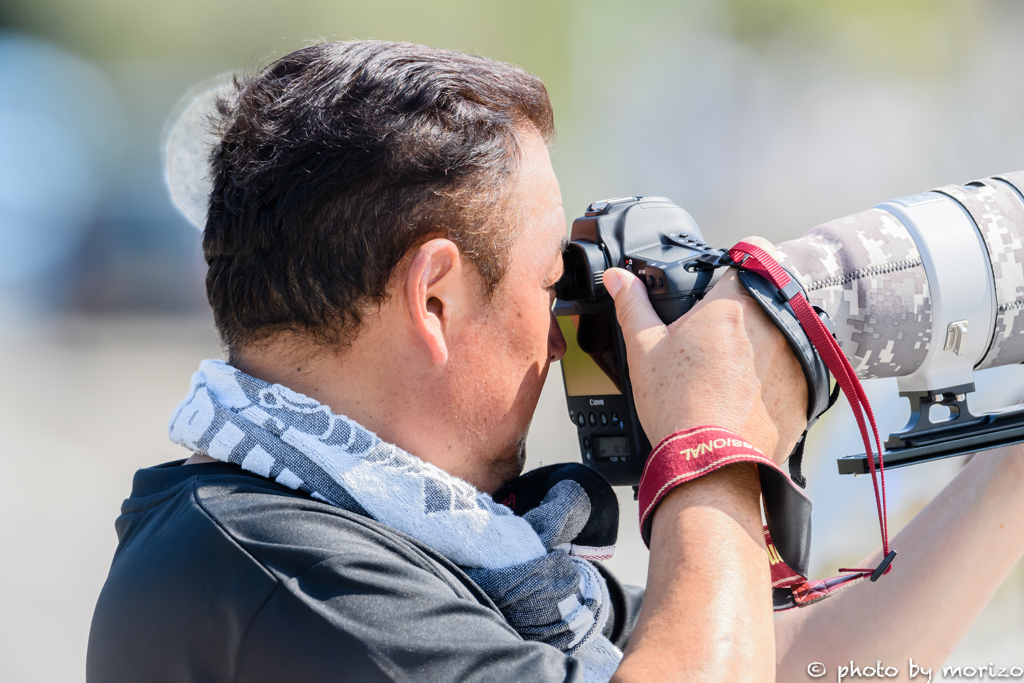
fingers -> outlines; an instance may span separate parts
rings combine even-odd
[[[750,305],[751,311],[760,309],[737,279],[735,269],[730,268],[705,298],[708,302],[721,298],[734,298]],[[764,238],[756,236],[751,236],[740,240],[762,249],[777,260],[779,255],[777,250],[771,242]]]
[[[779,254],[774,244],[762,237],[752,236],[744,239],[740,241],[751,244],[760,248],[769,254],[777,261],[779,257]]]
[[[778,462],[786,457],[806,422],[806,386],[802,369],[782,334],[738,280],[735,269],[729,269],[714,288],[686,314],[666,328],[650,303],[644,281],[624,269],[612,268],[603,274],[604,285],[615,302],[617,318],[625,338],[638,415],[648,436],[656,440],[684,427],[711,423],[733,429]],[[774,256],[778,253],[769,241],[754,237],[745,240]]]
[[[605,270],[603,277],[605,287],[614,300],[618,321],[626,339],[639,337],[644,332],[653,328],[663,327],[663,323],[650,303],[644,283],[630,272],[619,268]]]

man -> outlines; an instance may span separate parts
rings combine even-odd
[[[546,147],[554,128],[544,85],[514,66],[408,44],[349,42],[307,47],[276,61],[222,104],[221,142],[212,157],[213,189],[204,240],[208,294],[231,365],[205,362],[171,424],[171,437],[194,451],[190,459],[140,471],[117,524],[120,543],[94,617],[87,662],[89,680],[575,680],[792,680],[805,677],[808,663],[851,659],[941,663],[1024,550],[1024,459],[1016,448],[978,458],[893,541],[901,552],[898,567],[880,583],[861,583],[828,601],[772,620],[770,578],[761,529],[758,477],[750,464],[732,465],[670,491],[653,514],[649,576],[642,611],[630,635],[605,608],[617,586],[565,551],[581,527],[576,483],[553,485],[544,518],[517,518],[486,496],[515,481],[524,464],[523,441],[549,366],[566,348],[551,314],[566,221]],[[654,313],[641,283],[623,270],[604,274],[624,332],[640,417],[652,443],[689,426],[715,425],[739,435],[780,464],[804,428],[807,396],[801,368],[778,332],[730,274],[687,315],[666,329]],[[622,657],[606,635],[627,646]]]

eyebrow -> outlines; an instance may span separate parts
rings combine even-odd
[[[559,257],[556,261],[557,265],[561,266],[563,261],[562,256],[566,250],[570,241],[568,236],[566,235],[562,237],[559,243],[558,249],[558,253]]]

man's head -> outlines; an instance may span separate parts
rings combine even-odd
[[[344,346],[355,336],[363,316],[386,299],[390,276],[408,250],[434,236],[451,239],[482,274],[486,295],[501,282],[515,235],[518,208],[512,194],[524,131],[534,131],[547,142],[553,133],[552,111],[543,83],[519,68],[481,58],[412,44],[356,41],[315,45],[292,53],[238,84],[236,95],[222,102],[221,143],[213,154],[213,187],[203,245],[209,268],[207,286],[218,329],[230,352],[257,344],[281,331],[299,332],[326,346]]]
[[[218,329],[235,365],[313,396],[423,458],[491,491],[522,468],[522,443],[551,359],[560,357],[564,343],[550,317],[551,289],[559,274],[565,218],[546,146],[554,130],[550,105],[542,82],[516,67],[466,55],[409,44],[352,42],[317,45],[288,55],[245,82],[222,104],[221,143],[213,154],[213,189],[204,239],[208,293]]]

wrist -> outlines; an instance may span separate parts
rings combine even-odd
[[[762,464],[777,469],[774,463],[751,444],[733,431],[717,426],[703,425],[673,433],[658,443],[649,456],[638,489],[641,536],[649,545],[652,527],[653,513],[673,490],[683,485],[708,476],[732,465],[741,464]],[[714,480],[725,483],[731,482],[731,476],[722,475]]]
[[[670,438],[695,430],[712,427],[730,432],[730,436],[741,440],[761,454],[779,464],[788,457],[790,448],[783,454],[779,452],[782,445],[778,429],[767,416],[747,415],[742,417],[732,414],[727,410],[715,411],[693,411],[692,416],[673,420],[674,428],[665,428],[648,434],[653,437],[652,442],[655,446],[652,453]]]
[[[675,526],[694,508],[715,510],[738,523],[756,543],[763,544],[764,535],[760,511],[761,486],[756,467],[750,463],[737,463],[725,466],[707,475],[679,486],[668,492],[654,512],[651,527],[652,548],[655,539],[664,537],[668,529]]]
[[[752,502],[759,505],[761,486],[756,467],[751,463],[740,462],[725,466],[697,479],[688,482],[673,489],[667,493],[657,511],[670,508],[678,509],[695,506],[726,507],[746,507]],[[759,517],[756,531],[763,536]]]

